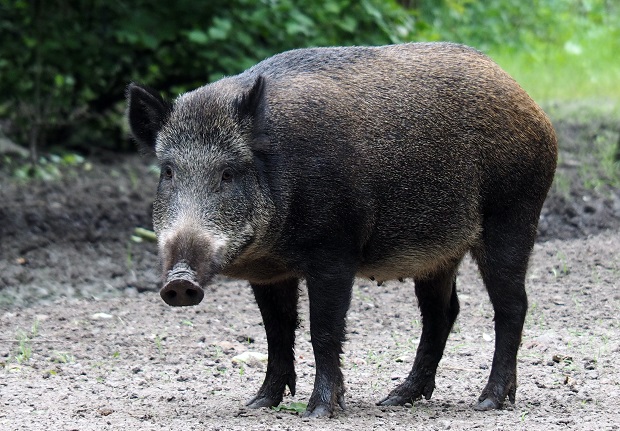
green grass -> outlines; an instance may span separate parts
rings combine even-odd
[[[162,356],[164,355],[164,351],[163,340],[165,338],[165,334],[164,336],[160,336],[159,334],[155,334],[154,341],[159,355]]]
[[[22,363],[27,362],[31,359],[32,355],[32,340],[38,335],[39,327],[39,321],[35,319],[30,330],[30,332],[26,332],[20,329],[17,333],[18,348],[14,358],[18,363]]]
[[[540,41],[532,50],[509,51],[498,48],[491,50],[488,54],[519,82],[524,89],[539,103],[550,101],[565,101],[582,99],[597,99],[620,100],[620,62],[617,57],[620,52],[620,28],[604,27],[597,31],[591,30],[576,40],[557,45]]]
[[[570,268],[568,263],[566,254],[561,251],[556,252],[556,257],[558,260],[558,264],[556,264],[552,270],[555,278],[560,278],[566,276],[570,274]]]
[[[53,362],[65,364],[69,363],[73,363],[75,362],[75,358],[71,353],[67,352],[57,352],[56,351],[55,356],[52,360]]]
[[[15,360],[20,364],[26,362],[30,360],[32,355],[31,338],[27,333],[21,331],[17,333],[18,345],[18,350],[15,356]]]

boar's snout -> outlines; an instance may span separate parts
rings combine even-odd
[[[169,271],[166,283],[160,291],[160,295],[167,304],[173,306],[188,306],[200,304],[204,296],[204,292],[196,280],[196,272],[192,270],[186,262],[179,262],[173,269]]]
[[[162,260],[164,285],[160,291],[160,295],[165,302],[172,306],[187,306],[200,304],[205,294],[202,287],[206,285],[217,271],[216,257],[217,245],[210,236],[196,229],[182,229],[171,235],[163,235],[160,239],[160,253]]]

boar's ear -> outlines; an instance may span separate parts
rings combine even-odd
[[[236,108],[240,120],[250,118],[252,125],[252,139],[250,143],[250,147],[255,157],[254,158],[257,168],[269,179],[269,173],[275,171],[275,163],[274,150],[264,126],[264,102],[265,80],[263,76],[260,75],[255,78],[251,88],[239,97],[236,102]]]
[[[161,129],[168,118],[172,109],[171,104],[163,99],[156,91],[150,88],[133,83],[130,83],[126,92],[128,104],[127,114],[130,128],[134,138],[141,147],[149,149],[154,149],[157,134]]]
[[[265,80],[263,76],[259,75],[254,80],[249,90],[247,90],[236,100],[235,107],[240,118],[251,117],[255,116],[263,98],[265,84]]]

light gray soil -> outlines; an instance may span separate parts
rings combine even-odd
[[[419,401],[411,407],[383,408],[374,405],[408,373],[421,329],[412,282],[388,282],[380,287],[358,279],[348,320],[349,337],[342,360],[347,388],[347,409],[329,420],[306,420],[289,411],[247,410],[243,404],[260,387],[266,366],[258,360],[245,365],[234,364],[232,357],[246,351],[266,354],[267,347],[259,313],[246,283],[220,280],[198,308],[170,308],[154,293],[109,299],[66,299],[46,305],[6,310],[0,317],[1,338],[0,357],[4,357],[4,369],[0,371],[0,429],[117,430],[201,429],[242,430],[286,429],[297,430],[323,428],[350,430],[391,429],[499,429],[558,430],[562,429],[613,430],[620,424],[620,331],[620,234],[612,232],[582,240],[550,241],[536,246],[528,278],[530,306],[518,363],[519,385],[516,404],[495,412],[476,412],[471,408],[487,379],[493,351],[493,313],[473,262],[467,260],[460,269],[459,289],[462,311],[449,340],[438,372],[436,389],[430,401]],[[298,381],[296,397],[285,396],[284,405],[309,400],[315,368],[308,332],[306,296],[300,308],[305,312],[296,350]],[[24,347],[32,350],[30,360],[18,361]]]
[[[620,430],[620,192],[613,188],[586,188],[577,173],[589,160],[571,146],[575,136],[585,136],[573,123],[555,125],[566,144],[559,169],[564,186],[555,186],[545,206],[527,281],[530,306],[519,356],[517,402],[499,411],[477,412],[471,409],[487,380],[494,349],[493,312],[474,265],[468,258],[461,267],[457,283],[462,309],[441,361],[433,397],[408,407],[385,408],[374,405],[408,374],[422,329],[412,282],[387,282],[379,287],[367,280],[357,280],[348,319],[349,338],[342,361],[345,378],[347,411],[337,410],[333,419],[306,420],[296,413],[310,397],[314,376],[305,291],[302,287],[302,321],[296,349],[297,395],[285,395],[284,410],[248,410],[243,405],[261,385],[266,364],[258,358],[239,364],[232,359],[243,352],[267,353],[267,346],[259,312],[247,283],[218,278],[199,307],[171,308],[158,297],[158,265],[154,243],[132,241],[133,227],[150,227],[150,205],[157,178],[149,170],[152,159],[131,157],[64,170],[60,181],[19,183],[0,166],[0,324],[0,430],[199,430],[331,429],[352,430],[391,429]]]

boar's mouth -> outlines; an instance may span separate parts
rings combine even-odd
[[[178,263],[168,272],[166,282],[160,291],[160,295],[167,304],[173,306],[188,306],[200,304],[204,296],[204,291],[199,284],[197,280],[197,273],[191,268],[187,262],[182,261]]]

